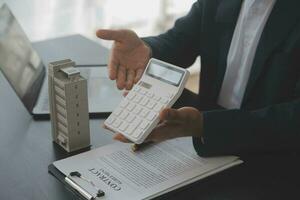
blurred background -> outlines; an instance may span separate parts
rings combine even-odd
[[[188,12],[195,0],[0,0],[0,5],[6,3],[10,8],[23,28],[29,38],[33,42],[74,34],[81,34],[109,48],[111,46],[111,42],[102,41],[96,38],[95,31],[99,28],[111,28],[116,29],[121,28],[132,29],[141,37],[159,34],[172,27],[176,19],[184,15]],[[200,67],[199,58],[190,69],[192,75],[187,85],[187,88],[198,93],[198,84]]]

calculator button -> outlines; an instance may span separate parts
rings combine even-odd
[[[143,106],[145,106],[148,102],[149,101],[148,98],[144,97],[142,101],[139,103]]]
[[[152,111],[147,115],[146,119],[149,119],[147,120],[151,121],[156,117],[156,113]]]
[[[154,111],[159,112],[162,110],[163,106],[162,104],[158,103],[157,104],[154,108]]]
[[[141,106],[137,105],[136,106],[132,112],[135,114],[139,114],[140,113],[142,109]]]
[[[133,91],[137,92],[141,89],[140,88],[139,86],[135,86],[133,89]]]
[[[139,126],[142,120],[138,118],[137,119],[136,117],[132,123],[134,126],[135,124],[135,127]]]
[[[132,135],[134,131],[136,128],[137,127],[133,124],[130,124],[126,130],[125,131],[126,134],[131,135]]]
[[[113,124],[113,127],[117,128],[121,125],[122,121],[118,119],[117,118]]]
[[[116,118],[112,116],[110,116],[106,121],[107,124],[112,124],[115,120]]]
[[[148,108],[151,109],[157,104],[153,101],[150,101],[147,105]]]
[[[123,122],[121,126],[118,128],[122,131],[125,131],[128,126],[128,124],[124,122]]]
[[[145,95],[147,92],[145,89],[141,88],[139,92],[140,94]]]
[[[152,92],[148,92],[147,95],[147,97],[152,98],[154,95],[154,93]]]
[[[126,121],[130,123],[131,122],[134,120],[135,116],[133,114],[129,114],[127,118],[126,117]]]
[[[138,128],[133,132],[132,137],[138,138],[143,132],[143,130]]]
[[[166,97],[162,97],[160,100],[161,103],[166,104],[168,103],[168,99]]]
[[[123,100],[120,105],[120,107],[124,108],[125,107],[127,106],[129,102],[127,100]]]
[[[124,118],[125,120],[128,115],[128,112],[125,111],[124,110],[120,116],[120,118],[124,120]]]
[[[149,112],[149,110],[145,108],[143,108],[143,109],[140,113],[141,118],[142,117],[146,117],[146,116]]]
[[[129,134],[132,134],[137,127],[138,127],[141,122],[142,121],[138,118],[135,118],[135,119],[129,126],[125,132]]]
[[[139,127],[143,129],[146,129],[150,123],[148,121],[144,120],[143,121],[140,125]]]
[[[156,95],[154,95],[153,99],[157,101],[158,101],[162,98],[160,96]]]
[[[127,99],[131,100],[137,95],[133,92],[129,92],[126,97]]]
[[[141,95],[136,95],[134,99],[133,100],[134,102],[139,103],[141,101],[142,97]]]
[[[113,113],[115,113],[113,114],[117,116],[121,114],[122,110],[121,108],[117,108]]]
[[[135,105],[136,104],[131,103],[127,106],[127,110],[132,111],[134,109]]]

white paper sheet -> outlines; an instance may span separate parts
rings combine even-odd
[[[193,182],[242,162],[237,157],[233,156],[209,158],[202,158],[197,155],[193,148],[192,142],[190,138],[182,138],[149,146],[137,152],[132,152],[129,144],[115,143],[86,152],[60,161],[54,162],[55,167],[66,175],[73,171],[79,171],[82,175],[90,180],[95,184],[97,188],[101,188],[105,193],[105,197],[100,199],[114,200],[113,199],[133,200],[138,199],[149,199]],[[79,179],[74,180],[93,195],[96,189],[88,183]]]

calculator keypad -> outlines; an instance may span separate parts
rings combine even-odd
[[[109,117],[106,121],[107,125],[117,131],[123,134],[128,135],[134,138],[139,138],[142,134],[146,132],[149,127],[157,118],[161,110],[166,107],[169,102],[171,98],[167,96],[159,96],[148,90],[136,84],[134,87],[122,101],[117,108]]]

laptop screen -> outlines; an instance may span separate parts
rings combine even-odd
[[[34,105],[37,98],[40,87],[42,83],[45,72],[45,70],[39,57],[36,51],[33,49],[31,44],[21,27],[7,6],[4,4],[0,9],[0,69],[7,79],[17,94],[23,102],[26,108],[31,111]]]

